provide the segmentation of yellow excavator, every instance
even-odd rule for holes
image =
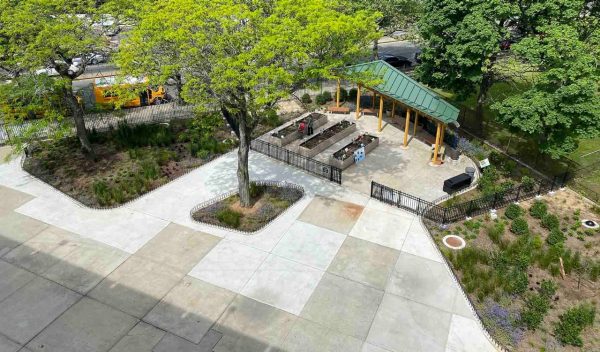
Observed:
[[[163,86],[153,87],[147,84],[147,79],[139,79],[131,77],[127,77],[122,81],[117,81],[116,76],[104,76],[95,78],[92,84],[95,103],[101,106],[109,107],[113,107],[115,103],[119,100],[119,92],[133,86],[146,84],[146,88],[140,92],[137,97],[124,103],[123,107],[128,108],[152,105],[161,104],[167,101],[167,95]]]

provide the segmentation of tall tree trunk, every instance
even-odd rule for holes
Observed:
[[[251,205],[250,189],[249,168],[248,160],[251,141],[249,127],[248,129],[246,116],[241,116],[238,120],[239,135],[238,164],[237,176],[238,180],[238,189],[240,200],[240,205],[243,207],[250,207]],[[244,114],[244,112],[240,112],[240,114]]]
[[[87,131],[85,127],[84,118],[84,112],[82,107],[79,103],[75,95],[72,90],[72,83],[70,80],[68,85],[67,83],[63,89],[63,95],[65,102],[72,114],[76,129],[76,133],[82,147],[85,153],[91,158],[95,159],[96,155],[89,140]]]
[[[372,50],[373,54],[373,60],[378,60],[379,58],[378,48],[379,40],[377,39],[376,38],[373,42],[373,46]]]
[[[182,78],[180,74],[176,74],[174,77],[175,85],[177,92],[177,96],[175,100],[176,103],[181,104],[185,104],[185,102],[181,95],[183,89],[183,85]]]

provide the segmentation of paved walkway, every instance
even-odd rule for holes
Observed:
[[[188,211],[195,205],[235,187],[236,154],[230,153],[117,210],[88,210],[24,173],[16,160],[0,166],[0,352],[9,351],[147,351],[389,351],[494,351],[479,327],[464,298],[417,217],[369,199],[367,195],[323,181],[260,155],[251,154],[251,174],[254,179],[284,180],[305,186],[306,196],[281,217],[257,235],[247,236],[191,222]]]

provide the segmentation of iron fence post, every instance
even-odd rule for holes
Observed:
[[[538,188],[537,195],[539,196],[541,194],[542,186],[542,182],[538,182]]]
[[[555,190],[554,189],[556,181],[557,176],[554,176],[552,180],[552,182],[550,190],[551,192]]]
[[[568,175],[569,173],[568,171],[564,173],[563,178],[561,184],[561,188],[565,187],[568,179]]]
[[[370,193],[371,197],[374,197],[373,188],[374,190],[374,181],[371,181],[370,189]]]
[[[520,195],[521,191],[521,186],[523,185],[519,185],[517,189],[517,193],[515,198],[515,202],[518,202],[519,200]]]
[[[444,208],[442,220],[442,224],[445,225],[447,220],[447,212],[448,208]]]

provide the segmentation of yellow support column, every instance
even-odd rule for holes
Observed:
[[[446,125],[443,125],[442,123],[442,130],[440,140],[440,145],[443,146],[444,144],[444,139],[445,135]]]
[[[361,92],[361,88],[360,83],[357,87],[357,94],[356,111],[356,120],[358,120],[360,116],[360,110]]]
[[[441,163],[438,159],[438,155],[440,143],[441,134],[442,128],[442,124],[438,122],[437,126],[436,139],[432,161],[433,166],[434,165],[438,165]]]
[[[391,116],[392,120],[395,116],[396,102],[397,101],[393,100],[392,109]]]
[[[378,120],[378,131],[381,132],[382,128],[382,122],[384,103],[384,98],[381,94],[380,96],[380,102]]]
[[[408,137],[410,125],[410,114],[411,110],[408,108],[407,107],[406,114],[406,118],[404,133],[404,137],[403,146],[405,149],[408,148]]]
[[[419,112],[415,112],[415,120],[414,125],[413,136],[415,136],[416,138],[417,130],[419,116]]]
[[[336,103],[336,107],[340,108],[340,79],[338,79],[337,82],[337,86]]]

